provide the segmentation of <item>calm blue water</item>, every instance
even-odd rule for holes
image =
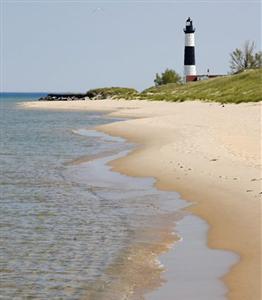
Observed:
[[[117,121],[97,113],[83,112],[68,112],[29,110],[20,108],[16,103],[38,99],[42,94],[1,94],[1,111],[0,126],[1,130],[0,157],[0,195],[1,199],[0,220],[0,299],[81,299],[95,282],[105,275],[107,267],[119,257],[121,251],[135,242],[135,231],[152,222],[152,216],[160,213],[159,205],[164,203],[163,198],[169,203],[170,199],[174,199],[174,193],[163,193],[152,188],[153,181],[134,179],[118,175],[113,175],[109,168],[105,167],[106,161],[102,159],[92,162],[84,162],[84,158],[106,152],[118,152],[128,147],[124,141],[85,130],[100,124]],[[102,297],[96,289],[95,284],[89,299],[109,299],[104,292]],[[116,276],[106,276],[107,285],[114,281]],[[97,289],[102,290],[100,285]],[[118,299],[115,294],[114,299]]]

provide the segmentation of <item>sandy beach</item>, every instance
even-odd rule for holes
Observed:
[[[208,234],[208,246],[211,248],[229,250],[235,252],[240,256],[240,260],[223,279],[229,289],[228,300],[260,300],[260,286],[261,276],[260,272],[261,204],[262,181],[261,166],[261,103],[253,103],[222,106],[218,103],[189,102],[177,103],[141,101],[101,100],[97,101],[49,102],[28,102],[21,105],[26,108],[31,109],[73,110],[103,111],[112,116],[125,117],[129,119],[102,126],[96,129],[114,136],[121,136],[138,145],[135,150],[125,157],[115,160],[110,164],[115,171],[131,176],[152,177],[156,178],[156,185],[158,189],[179,192],[183,200],[188,200],[194,203],[188,210],[204,219],[210,226]]]

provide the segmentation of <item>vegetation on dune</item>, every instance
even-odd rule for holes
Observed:
[[[90,99],[105,99],[109,98],[114,99],[122,99],[120,98],[127,99],[133,99],[137,97],[138,93],[135,89],[131,88],[115,87],[110,87],[106,88],[101,88],[93,89],[89,90],[86,94]]]
[[[262,70],[260,67],[259,69],[247,70],[238,74],[230,75],[201,81],[191,82],[184,84],[176,83],[172,83],[154,86],[145,90],[140,93],[131,88],[126,88],[116,87],[92,89],[87,92],[87,96],[91,99],[123,99],[130,100],[134,99],[162,101],[161,100],[167,101],[180,102],[188,100],[192,100],[213,101],[223,103],[257,102],[262,100]]]
[[[170,69],[166,69],[160,76],[157,72],[154,82],[156,86],[158,86],[171,83],[177,83],[181,82],[181,78],[179,74],[174,70]]]
[[[262,100],[262,69],[248,70],[236,75],[225,76],[212,79],[184,84],[168,84],[147,89],[139,94],[139,99],[175,101],[195,100],[214,101],[225,103],[257,102]]]

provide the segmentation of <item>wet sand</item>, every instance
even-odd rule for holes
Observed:
[[[203,218],[210,226],[208,233],[208,247],[213,248],[233,251],[240,255],[240,260],[223,279],[229,290],[227,299],[236,300],[260,300],[260,257],[261,175],[260,169],[261,157],[260,147],[261,133],[261,103],[253,104],[226,105],[223,107],[216,103],[187,102],[177,103],[136,101],[105,101],[52,103],[40,102],[32,102],[24,105],[28,108],[108,111],[114,116],[138,118],[102,126],[98,129],[112,135],[124,137],[140,146],[126,157],[118,159],[110,163],[114,170],[132,176],[153,177],[157,178],[156,187],[165,190],[174,190],[180,193],[182,198],[196,203],[188,209]],[[163,285],[162,291],[163,299],[166,291]]]

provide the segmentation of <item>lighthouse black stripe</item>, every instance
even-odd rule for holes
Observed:
[[[195,47],[191,46],[187,46],[185,47],[184,58],[184,65],[195,65]]]

